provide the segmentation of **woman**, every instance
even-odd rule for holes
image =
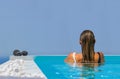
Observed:
[[[65,60],[65,62],[70,63],[100,63],[104,62],[104,56],[102,52],[96,52],[94,51],[95,39],[94,33],[90,30],[85,30],[81,33],[80,38],[80,42],[79,40],[82,49],[82,53],[78,53],[78,54],[74,52],[70,53]]]

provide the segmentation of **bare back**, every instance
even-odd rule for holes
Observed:
[[[76,52],[75,57],[75,59],[74,61],[73,54],[74,53],[70,53],[65,60],[65,62],[71,63],[75,63],[75,61],[76,59],[76,63],[82,63],[82,59],[83,59],[82,53],[78,53],[78,55]],[[94,63],[99,63],[104,62],[104,56],[102,52],[99,52],[99,54],[96,52],[94,56]]]

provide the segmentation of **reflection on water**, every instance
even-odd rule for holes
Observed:
[[[49,56],[45,57],[47,56],[43,56],[41,57],[37,57],[36,62],[38,65],[44,72],[48,78],[49,79],[120,79],[120,56],[105,56],[105,63],[101,64],[96,63],[92,64],[80,64],[82,63],[76,64],[69,64],[62,61],[67,57],[59,56],[54,56],[54,57]]]
[[[93,63],[91,64],[82,64],[82,66],[78,66],[80,65],[77,66],[81,69],[80,77],[83,78],[91,79],[95,79],[95,73],[100,72],[101,72],[101,70],[97,68],[99,67],[103,64]]]
[[[78,64],[76,64],[76,66],[74,66],[76,68],[80,69],[80,73],[79,76],[81,79],[84,79],[85,78],[85,79],[95,79],[95,74],[96,72],[101,72],[101,70],[97,68],[104,64],[99,64],[99,63],[78,63]],[[72,67],[73,67],[73,66]]]
[[[94,65],[94,63],[90,64],[84,64],[78,63],[80,64],[73,64],[59,65],[54,65],[54,69],[55,67],[57,70],[58,71],[59,69],[59,72],[56,72],[57,75],[61,75],[61,74],[67,79],[95,79],[96,75],[96,74],[100,72],[101,74],[102,70],[101,71],[100,66],[104,65],[102,64],[95,63]]]

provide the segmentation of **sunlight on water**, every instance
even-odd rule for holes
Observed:
[[[65,57],[60,56],[58,57],[47,57],[43,56],[45,57],[38,57],[36,60],[36,62],[41,69],[42,67],[42,69],[49,79],[54,79],[52,78],[61,79],[120,79],[120,56],[106,56],[105,59],[105,63],[103,64],[98,64],[98,65],[96,64],[92,65],[94,64],[78,64],[77,66],[68,64],[63,61]],[[43,62],[41,61],[38,60],[43,60]],[[50,76],[53,75],[54,75],[54,77]]]

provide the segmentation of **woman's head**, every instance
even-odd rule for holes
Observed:
[[[94,33],[90,30],[85,30],[81,33],[80,38],[80,43],[82,48],[83,62],[94,62],[94,52],[95,54],[94,50],[95,38]]]

